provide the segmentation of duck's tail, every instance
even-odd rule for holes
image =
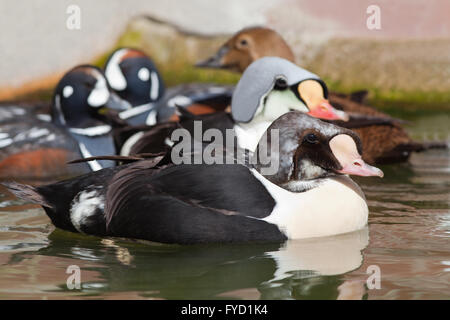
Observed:
[[[44,198],[42,194],[40,194],[37,188],[27,185],[21,184],[14,182],[2,182],[1,184],[4,186],[12,193],[17,197],[21,199],[26,200],[30,202],[38,204],[45,207],[52,208],[53,206]]]

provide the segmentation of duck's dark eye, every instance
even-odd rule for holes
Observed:
[[[279,90],[285,90],[288,86],[287,82],[286,80],[282,78],[277,78],[275,84],[274,89]]]
[[[248,45],[248,41],[246,39],[242,39],[241,41],[240,39],[240,45],[243,46],[247,46]]]
[[[311,133],[307,134],[304,138],[304,142],[305,140],[307,143],[314,144],[318,143],[318,138],[315,134]]]

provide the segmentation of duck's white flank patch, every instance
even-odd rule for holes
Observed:
[[[151,71],[151,85],[150,98],[154,101],[158,99],[159,91],[159,81],[156,72]]]
[[[83,143],[79,143],[79,145],[80,151],[83,157],[83,158],[87,158],[92,157],[92,155]],[[102,169],[102,167],[98,162],[97,160],[93,160],[87,162],[93,171],[97,171]]]
[[[336,178],[326,178],[317,186],[305,192],[296,193],[288,191],[274,184],[265,178],[255,170],[251,169],[252,173],[263,184],[274,199],[276,204],[271,214],[263,220],[276,225],[284,232],[289,239],[296,239],[326,236],[350,232],[361,229],[367,224],[368,216],[368,208],[361,190],[350,178],[343,176]]]
[[[99,187],[92,190],[88,190],[79,192],[75,197],[72,202],[70,210],[70,218],[73,225],[79,232],[82,232],[82,226],[88,223],[88,218],[94,214],[98,208],[99,209],[104,210],[104,196],[100,192],[100,187]]]
[[[144,134],[144,132],[142,131],[136,133],[126,140],[121,149],[120,155],[123,156],[128,156],[130,153],[132,147]]]
[[[106,134],[110,132],[112,128],[108,125],[103,125],[99,126],[84,128],[69,128],[69,130],[73,133],[81,135],[90,136],[95,136],[102,135]]]

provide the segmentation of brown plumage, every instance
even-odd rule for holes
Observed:
[[[406,161],[411,152],[424,150],[423,145],[414,142],[400,125],[400,121],[394,119],[388,115],[362,103],[365,99],[367,93],[362,91],[348,97],[342,94],[330,92],[328,97],[331,104],[338,109],[343,110],[353,116],[349,122],[340,121],[336,123],[344,127],[350,128],[359,134],[363,143],[363,159],[371,164],[378,163],[388,163]],[[274,30],[263,27],[245,28],[237,33],[220,48],[215,55],[196,65],[200,67],[219,68],[242,73],[253,61],[265,56],[277,56],[295,63],[294,54],[284,39]],[[370,119],[377,116],[377,121]],[[357,100],[352,102],[351,98]]]

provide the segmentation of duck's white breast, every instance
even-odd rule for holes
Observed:
[[[326,236],[350,232],[361,229],[367,224],[368,216],[368,208],[363,194],[359,186],[346,176],[324,179],[319,186],[304,192],[296,193],[288,191],[274,184],[259,174],[256,170],[252,169],[252,173],[260,180],[274,199],[276,204],[271,214],[263,220],[276,225],[284,232],[289,239],[296,239]]]

